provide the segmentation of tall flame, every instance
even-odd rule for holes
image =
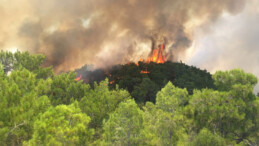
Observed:
[[[151,62],[160,63],[164,63],[165,62],[165,58],[163,54],[163,53],[165,46],[166,45],[163,44],[159,45],[159,47],[152,50],[152,56],[147,59],[146,62]]]
[[[161,63],[165,63],[165,55],[164,57],[163,53],[165,46],[166,45],[162,44],[160,45],[156,48],[152,49],[152,53],[151,55],[153,56],[151,56],[144,61],[145,60],[141,59],[139,61],[141,62],[145,62],[149,63],[150,62]],[[145,70],[141,70],[141,72],[139,73],[144,74],[148,74],[150,73],[147,69]],[[137,65],[139,65],[138,62]]]

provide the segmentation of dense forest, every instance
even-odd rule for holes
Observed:
[[[173,83],[176,87],[185,88],[187,89],[188,93],[192,94],[194,89],[200,89],[207,88],[214,89],[214,82],[210,73],[205,70],[201,70],[193,66],[189,66],[182,63],[174,63],[169,61],[162,64],[159,64],[151,62],[150,63],[138,62],[137,64],[133,63],[129,63],[124,65],[117,65],[107,69],[100,69],[92,70],[91,66],[86,65],[79,69],[76,69],[77,76],[82,77],[81,79],[93,86],[94,82],[98,83],[108,78],[110,85],[110,89],[115,89],[117,85],[120,89],[125,89],[128,91],[138,104],[143,104],[149,101],[155,103],[156,96],[157,92],[161,90],[169,81]]]
[[[228,71],[218,71],[212,75],[205,71],[180,63],[167,62],[163,64],[148,63],[129,64],[116,66],[107,72],[101,70],[89,72],[99,77],[93,77],[86,80],[75,81],[78,71],[54,75],[52,67],[42,67],[45,57],[41,55],[31,55],[27,52],[10,53],[1,51],[0,57],[0,145],[78,145],[137,146],[169,146],[173,145],[200,146],[254,146],[259,145],[259,98],[253,93],[253,89],[257,82],[257,77],[240,69],[236,69]]]

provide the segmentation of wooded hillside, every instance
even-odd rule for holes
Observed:
[[[218,71],[213,75],[197,68],[180,63],[167,62],[163,64],[145,63],[121,65],[111,69],[107,79],[94,83],[90,80],[91,85],[82,81],[75,81],[77,73],[73,72],[54,75],[51,67],[40,67],[46,57],[42,55],[31,55],[27,52],[18,52],[14,54],[7,52],[0,52],[0,145],[7,145],[109,145],[113,146],[136,145],[154,145],[158,146],[167,145],[221,146],[226,145],[259,145],[259,98],[253,93],[253,89],[257,82],[257,77],[240,69],[236,69],[229,71]],[[140,73],[145,70],[150,73]]]

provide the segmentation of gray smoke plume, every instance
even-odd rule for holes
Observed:
[[[93,64],[99,67],[132,61],[136,61],[140,58],[146,57],[151,52],[151,42],[150,37],[154,34],[160,33],[166,38],[167,44],[166,51],[168,60],[179,60],[179,54],[183,52],[192,45],[193,36],[193,32],[196,27],[203,25],[208,25],[214,22],[224,13],[236,14],[242,10],[247,0],[219,0],[215,1],[209,0],[43,0],[0,0],[0,16],[1,20],[0,27],[0,48],[4,49],[17,48],[23,50],[28,50],[33,53],[44,53],[47,57],[46,65],[53,65],[56,72],[63,70],[65,71],[74,69],[86,64]]]
[[[259,45],[258,41],[259,35],[259,26],[258,28],[259,20],[259,0],[249,0],[246,4],[244,10],[240,13],[236,15],[225,15],[217,20],[218,21],[211,26],[214,30],[204,36],[199,37],[201,38],[196,37],[194,43],[198,49],[194,54],[189,60],[184,60],[189,64],[191,64],[200,67],[198,68],[206,69],[212,73],[218,70],[230,70],[236,68],[240,68],[255,75],[259,78]],[[259,83],[255,89],[255,93],[259,93]]]

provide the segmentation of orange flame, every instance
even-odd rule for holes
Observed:
[[[148,58],[145,60],[144,61],[141,57],[139,61],[140,62],[144,62],[148,63],[150,62],[161,63],[165,63],[165,55],[164,57],[163,53],[165,46],[164,44],[161,44],[159,47],[152,50],[152,56]],[[139,73],[144,74],[149,74],[150,72],[146,70],[141,70],[141,72]],[[137,66],[139,66],[139,63],[136,63]]]
[[[76,81],[80,81],[82,79],[82,75],[81,75],[74,80]]]
[[[114,79],[113,81],[110,81],[109,84],[114,84],[115,83]]]
[[[164,48],[164,44],[162,44],[161,43],[160,48],[153,49],[152,55],[149,59],[148,57],[148,62],[163,63],[165,62],[165,58],[163,54]]]
[[[148,63],[150,62],[161,63],[165,63],[165,56],[163,55],[164,49],[165,48],[164,44],[161,44],[160,47],[156,48],[152,50],[152,56],[146,59],[145,61],[142,59],[138,60],[141,62],[143,62],[143,61]],[[138,66],[138,63],[137,64]]]
[[[146,70],[141,70],[141,72],[139,73],[144,74],[149,74],[150,72]]]

